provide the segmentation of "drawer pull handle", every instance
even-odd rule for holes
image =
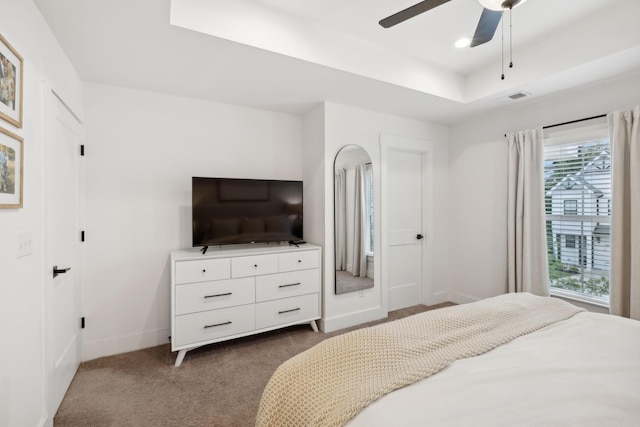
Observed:
[[[205,330],[207,328],[211,328],[221,326],[232,324],[231,320],[226,322],[220,323],[217,324],[207,325],[204,326]]]
[[[291,309],[282,311],[279,311],[279,314],[290,313],[288,312],[293,312],[301,310],[302,309],[298,307],[298,308]]]
[[[282,285],[279,285],[279,288],[283,288],[288,287],[301,285],[301,283],[299,282],[295,283]]]
[[[254,267],[256,268],[259,266],[256,264],[254,264]]]
[[[301,260],[299,258],[298,263],[301,263]]]
[[[202,273],[206,273],[206,269],[204,269],[203,268]]]
[[[227,293],[218,294],[210,295],[205,295],[204,298],[212,298],[217,297],[233,295],[231,294],[233,293],[229,292]]]

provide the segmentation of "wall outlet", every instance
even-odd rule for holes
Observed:
[[[32,254],[33,250],[33,236],[30,230],[22,231],[17,233],[17,259]]]
[[[359,297],[362,297],[360,298],[364,297],[364,290],[359,290]]]

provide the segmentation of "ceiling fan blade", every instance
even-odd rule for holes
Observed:
[[[474,47],[486,43],[492,39],[502,16],[503,11],[494,11],[484,8],[472,40],[470,47]]]
[[[385,28],[388,28],[398,24],[434,8],[450,1],[451,0],[425,0],[379,21],[380,25]]]

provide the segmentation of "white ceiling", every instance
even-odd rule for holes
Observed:
[[[302,1],[298,0],[255,0],[257,2],[363,39],[436,65],[450,71],[466,74],[492,61],[500,61],[500,27],[496,34],[496,43],[462,50],[453,48],[452,44],[460,37],[472,38],[483,8],[477,0],[454,0],[389,29],[382,28],[377,22],[383,18],[419,2],[419,0],[397,1],[343,0]],[[514,36],[520,48],[533,44],[546,34],[560,31],[566,25],[594,14],[610,6],[612,2],[600,0],[531,0],[514,9],[512,18],[515,25]]]
[[[379,20],[419,1],[414,0],[34,0],[83,80],[297,114],[301,114],[324,100],[451,125],[482,111],[503,106],[511,102],[528,102],[544,95],[640,71],[640,29],[633,19],[640,15],[639,0],[530,0],[513,10],[513,69],[505,70],[505,80],[500,80],[501,62],[500,27],[493,41],[474,48],[456,49],[451,45],[460,36],[472,36],[483,7],[475,0],[454,0],[387,30],[378,25]],[[509,101],[507,96],[522,90],[533,95],[518,101]],[[508,37],[505,47],[508,62]]]

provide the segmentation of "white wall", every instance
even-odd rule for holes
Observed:
[[[44,192],[43,155],[46,136],[43,127],[43,82],[52,86],[78,114],[82,116],[81,99],[81,84],[75,71],[57,43],[33,2],[22,0],[1,0],[0,5],[0,32],[24,59],[23,129],[18,129],[0,119],[0,126],[24,138],[24,196],[22,209],[0,209],[0,341],[2,345],[0,353],[0,426],[24,426],[51,425],[53,414],[48,414],[46,406],[45,351],[44,232]],[[33,239],[33,254],[17,259],[17,232],[31,230]]]
[[[449,233],[450,249],[448,266],[452,300],[456,302],[466,302],[497,295],[506,292],[506,244],[507,149],[504,134],[514,131],[545,126],[607,113],[614,110],[626,109],[640,103],[640,72],[625,77],[607,81],[590,88],[582,88],[524,103],[515,103],[511,106],[481,116],[452,128],[449,164],[449,213],[452,226]]]
[[[85,84],[86,128],[87,209],[86,274],[82,305],[87,324],[84,334],[84,360],[166,343],[170,334],[170,250],[191,246],[191,176],[302,180],[302,117],[291,115],[95,84]]]
[[[303,121],[303,136],[302,140],[303,148],[302,162],[303,166],[304,198],[304,236],[307,241],[324,247],[324,223],[325,217],[324,210],[325,190],[324,186],[325,178],[324,161],[323,163],[325,149],[324,145],[325,133],[325,107],[323,103],[305,114]]]
[[[375,283],[373,288],[364,290],[362,297],[359,292],[336,295],[334,291],[333,206],[333,162],[336,154],[344,145],[355,144],[363,148],[370,155],[374,176],[374,216],[379,219],[381,214],[380,199],[380,167],[381,157],[380,134],[396,135],[429,141],[435,144],[434,163],[435,201],[447,200],[446,173],[449,133],[447,127],[347,106],[330,103],[325,103],[324,175],[325,179],[324,185],[325,191],[324,213],[325,217],[324,280],[323,296],[324,300],[323,325],[325,331],[331,331],[382,317],[387,315],[383,302],[380,263],[375,255],[374,268]],[[446,264],[446,246],[448,241],[446,231],[448,220],[444,205],[438,205],[434,207],[435,228],[433,238],[435,243],[441,250],[435,254],[433,278],[436,286],[431,295],[424,295],[424,303],[432,303],[433,294],[447,289],[447,270],[440,267]],[[378,237],[373,245],[375,254],[380,254],[380,240]],[[375,223],[375,235],[381,237],[380,220]]]

